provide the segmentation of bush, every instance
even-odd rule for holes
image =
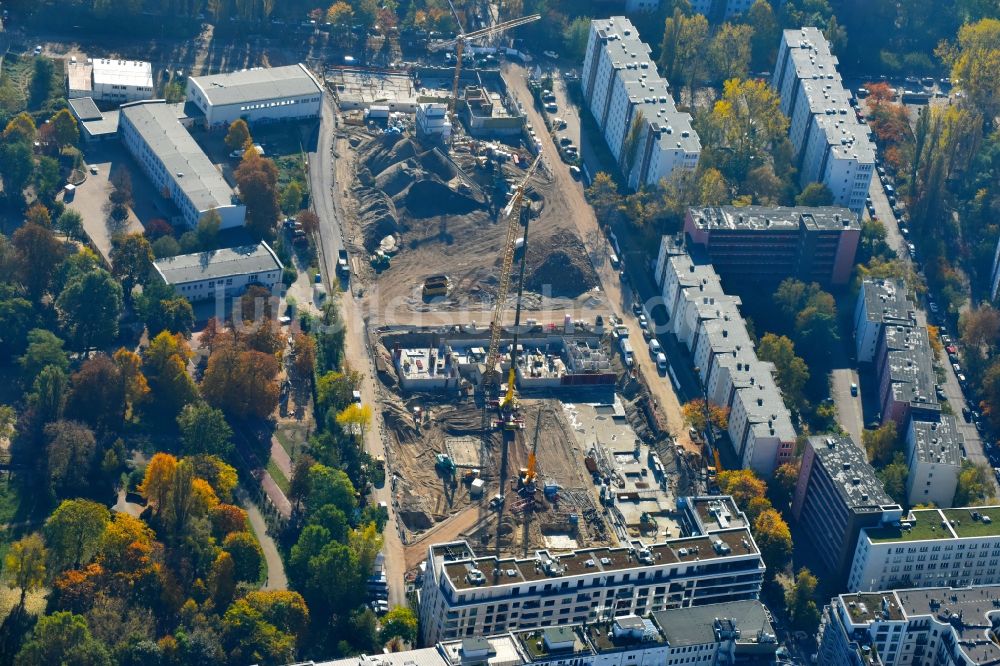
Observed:
[[[294,268],[284,267],[282,274],[282,280],[283,284],[287,287],[291,286],[297,279],[297,272]]]

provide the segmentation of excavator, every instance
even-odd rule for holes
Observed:
[[[462,27],[461,22],[452,2],[448,1],[458,26],[458,36],[454,39],[432,44],[429,49],[433,51],[438,51],[454,47],[456,59],[451,98],[449,104],[449,110],[454,120],[458,97],[458,89],[462,65],[463,52],[467,42],[500,34],[506,31],[541,19],[541,14],[535,14],[522,17],[495,24],[489,27],[466,33]]]

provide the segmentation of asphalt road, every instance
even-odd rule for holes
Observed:
[[[863,447],[862,438],[862,431],[864,427],[863,414],[860,392],[858,396],[852,396],[850,388],[852,383],[859,385],[857,371],[851,368],[840,368],[832,370],[831,392],[837,411],[837,419],[841,426],[848,432],[859,447]]]

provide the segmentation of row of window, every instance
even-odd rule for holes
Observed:
[[[315,98],[301,99],[279,100],[268,102],[244,105],[240,107],[240,111],[248,111],[266,108],[280,107],[297,104],[318,102],[320,98],[316,97]]]

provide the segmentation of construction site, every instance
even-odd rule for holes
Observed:
[[[427,556],[427,544],[461,539],[500,556],[522,557],[539,549],[562,553],[588,547],[618,547],[638,538],[657,540],[679,535],[676,498],[691,493],[695,483],[633,365],[610,334],[616,323],[575,220],[590,213],[585,201],[558,188],[550,166],[541,160],[538,135],[553,128],[531,126],[499,70],[461,67],[466,36],[442,46],[456,49],[452,67],[421,67],[408,73],[327,71],[326,82],[342,110],[336,146],[337,182],[352,184],[338,192],[345,243],[353,259],[349,287],[368,319],[368,341],[380,382],[379,403],[393,503],[411,577]]]

